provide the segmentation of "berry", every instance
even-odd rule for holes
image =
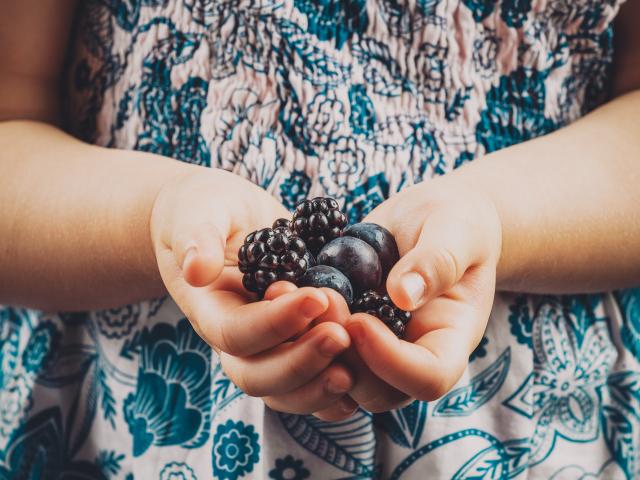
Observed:
[[[332,241],[323,247],[317,258],[318,264],[331,266],[341,271],[350,281],[356,294],[358,294],[366,290],[375,290],[381,285],[381,273],[382,271],[380,261],[376,252],[372,247],[363,241],[354,237],[340,237]]]
[[[353,302],[351,309],[353,313],[362,312],[369,314],[378,318],[399,338],[403,338],[407,323],[411,318],[411,313],[402,310],[395,306],[391,300],[387,295],[382,295],[372,290],[365,292]]]
[[[343,231],[343,236],[350,236],[362,240],[374,248],[379,257],[382,268],[382,275],[383,281],[385,281],[391,269],[400,258],[398,248],[395,240],[392,234],[385,228],[379,225],[372,223],[359,223],[346,227]]]
[[[300,238],[292,234],[291,230],[287,228],[286,219],[279,219],[274,224],[274,228],[265,228],[252,233],[247,236],[244,243],[238,251],[239,269],[244,274],[242,282],[245,288],[262,296],[267,288],[276,281],[281,280],[296,282],[306,271],[308,267],[309,257],[305,244]]]
[[[311,200],[305,200],[296,207],[292,222],[292,229],[298,236],[304,240],[312,254],[316,255],[325,244],[334,239],[341,236],[343,228],[347,225],[347,218],[339,209],[337,202],[330,198],[317,197]]]
[[[344,297],[348,305],[351,305],[353,298],[353,288],[348,278],[341,272],[337,269],[330,266],[323,265],[320,265],[309,268],[298,280],[298,285],[302,287],[307,286],[319,288],[325,287],[334,289]]]

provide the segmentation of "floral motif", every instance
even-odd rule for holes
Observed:
[[[0,441],[4,437],[9,437],[24,420],[24,413],[31,409],[32,403],[31,385],[27,381],[26,376],[10,376],[5,379],[5,384],[0,390]]]
[[[206,105],[208,82],[197,76],[188,77],[178,89],[173,85],[171,73],[174,66],[183,63],[193,56],[200,45],[199,39],[193,35],[180,32],[173,25],[169,25],[171,33],[169,37],[160,41],[149,56],[144,60],[141,86],[137,95],[138,99],[135,104],[135,109],[145,120],[144,131],[138,136],[137,149],[175,158],[188,162],[209,166],[210,160],[209,149],[200,133],[200,116]],[[122,117],[124,113],[120,111],[118,115]]]
[[[469,362],[471,362],[478,358],[483,358],[487,355],[487,351],[486,346],[488,344],[489,340],[486,336],[483,336],[480,343],[474,350],[471,354],[469,358]]]
[[[236,422],[229,420],[224,424],[219,425],[214,436],[212,457],[214,477],[221,479],[234,480],[253,471],[253,467],[259,461],[260,447],[258,440],[259,434],[254,431],[253,425],[245,425],[242,421]]]
[[[309,470],[305,468],[303,460],[296,460],[292,455],[288,455],[285,457],[280,459],[276,459],[275,464],[275,468],[269,471],[269,477],[275,480],[304,480],[310,476]]]
[[[509,322],[511,326],[511,332],[517,339],[518,343],[532,347],[532,341],[531,339],[533,324],[530,314],[528,302],[526,296],[519,296],[509,308],[510,312],[509,318]]]
[[[293,171],[289,176],[282,184],[280,188],[280,192],[283,204],[289,210],[293,211],[298,203],[299,203],[307,197],[311,184],[310,178],[303,171]]]
[[[344,197],[345,194],[358,185],[361,174],[364,168],[365,155],[363,150],[359,148],[355,139],[348,137],[339,137],[335,143],[331,145],[331,149],[323,153],[326,156],[321,163],[320,172],[320,181],[327,195],[339,198]]]
[[[518,28],[522,26],[527,18],[532,6],[531,0],[501,0],[501,17],[506,24],[511,27]]]
[[[197,480],[197,477],[193,469],[184,463],[180,462],[170,462],[164,466],[160,474],[160,480]]]
[[[31,374],[36,374],[45,369],[47,365],[57,348],[60,336],[60,334],[54,324],[48,320],[40,324],[33,332],[25,349],[22,356],[22,361],[24,369]]]
[[[210,426],[211,348],[194,332],[187,319],[181,319],[175,327],[165,323],[158,323],[150,330],[146,328],[142,332],[139,374],[135,393],[129,394],[124,401],[124,416],[133,437],[133,456],[140,456],[152,445],[180,445],[187,449],[201,446],[206,441]]]
[[[102,334],[111,339],[118,339],[126,336],[130,334],[133,328],[137,324],[140,314],[140,308],[139,304],[132,304],[126,306],[99,311],[95,313],[95,317],[98,328]]]
[[[347,197],[345,201],[345,206],[348,218],[350,223],[356,223],[360,221],[370,212],[387,198],[389,194],[389,185],[383,173],[368,178],[366,182],[352,190]]]
[[[481,112],[481,117],[476,129],[476,137],[478,142],[483,145],[488,153],[549,133],[557,127],[554,122],[545,117],[545,105],[546,99],[545,74],[531,69],[520,68],[511,74],[501,77],[499,84],[491,89],[486,95],[486,109]]]
[[[507,407],[534,420],[535,429],[531,439],[531,465],[539,463],[549,454],[558,437],[574,442],[592,441],[597,435],[599,427],[598,414],[600,407],[596,390],[607,382],[607,377],[616,357],[616,351],[611,339],[606,319],[584,318],[580,302],[563,305],[559,297],[542,298],[532,319],[531,344],[534,355],[534,370],[516,392],[504,402]]]
[[[349,120],[350,125],[354,134],[359,135],[370,136],[376,121],[376,115],[373,103],[367,94],[366,87],[360,84],[356,84],[351,87],[349,91],[349,97],[351,109],[351,114]]]
[[[345,112],[345,108],[342,102],[336,99],[334,95],[328,94],[324,95],[316,95],[309,105],[307,109],[309,113],[307,117],[310,128],[309,134],[309,141],[316,145],[327,148],[341,129],[344,122]]]
[[[491,78],[495,73],[497,68],[497,64],[496,60],[498,53],[500,41],[495,30],[487,28],[482,31],[482,34],[474,42],[473,57],[474,67],[483,78]]]
[[[361,34],[366,30],[369,23],[366,6],[366,0],[294,0],[295,7],[306,15],[308,20],[308,31],[314,35],[320,40],[332,40],[339,50],[354,34]]]
[[[494,11],[495,7],[495,0],[462,0],[466,7],[470,9],[476,22],[480,22],[490,15]]]
[[[640,362],[640,289],[631,289],[622,291],[616,292],[615,296],[620,305],[623,322],[620,334],[624,345],[635,357]]]

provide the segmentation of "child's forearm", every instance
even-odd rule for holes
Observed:
[[[84,144],[52,127],[36,122],[0,122],[0,251],[0,303],[25,305],[48,310],[73,310],[103,308],[161,295],[164,291],[153,252],[149,232],[149,218],[155,196],[160,188],[167,180],[195,167],[150,154],[106,149]]]
[[[450,177],[479,187],[493,199],[502,221],[503,235],[502,255],[498,267],[498,289],[547,293],[562,293],[600,291],[640,284],[640,92],[635,92],[615,100],[573,124],[550,135],[494,153],[453,173]]]

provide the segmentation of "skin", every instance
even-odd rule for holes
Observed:
[[[169,293],[201,336],[219,353],[225,373],[248,394],[260,397],[273,409],[334,420],[349,416],[358,405],[375,412],[397,407],[415,399],[432,400],[447,392],[460,377],[485,328],[496,289],[535,292],[562,293],[607,290],[640,284],[640,188],[640,92],[639,34],[632,21],[640,15],[638,2],[627,2],[619,17],[615,83],[616,99],[568,127],[550,135],[494,153],[443,177],[407,189],[382,204],[365,219],[385,226],[396,236],[402,257],[388,278],[387,289],[398,306],[415,311],[405,340],[398,340],[381,323],[365,314],[350,316],[343,300],[332,290],[301,288],[282,282],[271,286],[264,301],[253,303],[242,289],[234,263],[235,253],[245,234],[287,214],[268,194],[246,181],[222,171],[189,165],[156,155],[96,147],[79,142],[56,128],[60,115],[58,94],[65,48],[75,4],[68,0],[0,0],[0,182],[0,265],[0,302],[54,311],[106,308]]]

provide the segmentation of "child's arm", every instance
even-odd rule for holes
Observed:
[[[76,2],[27,0],[22,2],[1,1],[0,8],[0,230],[0,303],[21,304],[52,310],[106,307],[160,295],[164,291],[153,254],[147,221],[156,192],[165,181],[187,170],[188,166],[167,159],[145,154],[103,149],[82,143],[45,123],[60,123],[60,96],[63,62]]]
[[[252,303],[242,287],[235,262],[237,250],[247,232],[270,225],[277,217],[289,215],[279,203],[260,188],[228,172],[190,165],[153,154],[100,148],[79,142],[49,124],[58,120],[57,97],[61,63],[74,2],[55,0],[27,0],[19,2],[3,1],[0,6],[0,118],[0,180],[0,304],[19,304],[53,310],[71,310],[103,308],[140,300],[169,292],[198,332],[219,352],[226,374],[247,393],[264,398],[267,404],[291,413],[309,413],[335,405],[353,409],[353,400],[340,401],[353,382],[347,369],[333,361],[351,342],[344,328],[331,321],[311,328],[311,322],[325,314],[329,301],[323,291],[281,283],[272,287],[281,291],[276,299],[270,291],[266,301]]]
[[[403,257],[390,274],[387,284],[391,297],[402,307],[415,310],[404,341],[397,340],[391,332],[368,315],[356,314],[346,325],[363,362],[378,378],[368,377],[364,385],[359,381],[350,395],[367,409],[371,397],[378,400],[370,409],[377,411],[393,408],[410,397],[431,400],[447,392],[460,377],[474,348],[482,337],[491,307],[496,279],[498,289],[555,293],[603,291],[640,284],[640,90],[640,67],[639,63],[640,35],[634,22],[640,13],[638,2],[628,2],[620,16],[620,35],[626,41],[618,55],[616,84],[618,93],[628,92],[573,124],[550,135],[491,154],[448,175],[400,192],[373,211],[367,220],[387,226],[397,238]],[[363,365],[355,365],[356,378],[364,378],[358,371]],[[394,398],[385,404],[384,397]]]

